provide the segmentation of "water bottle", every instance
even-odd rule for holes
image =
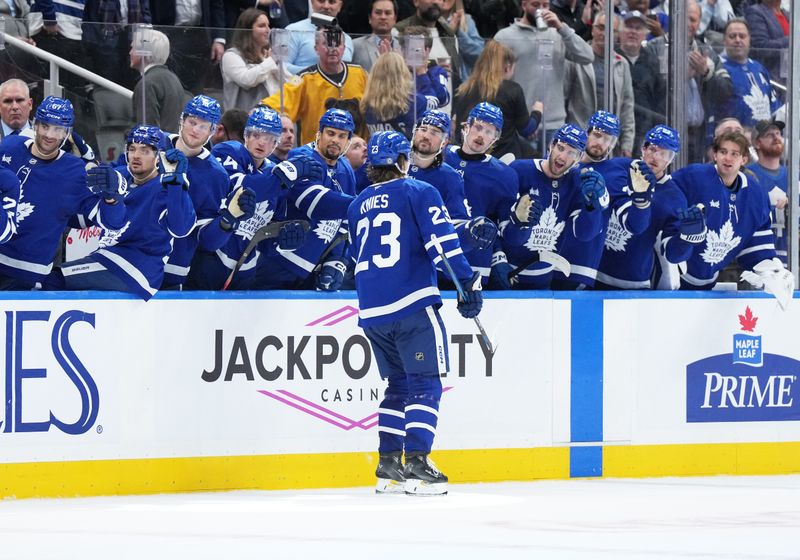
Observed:
[[[547,29],[547,24],[542,17],[541,10],[542,9],[537,9],[535,12],[535,20],[537,29],[542,30]]]
[[[270,19],[275,20],[281,16],[282,11],[281,7],[280,2],[276,0],[269,5],[268,11]]]

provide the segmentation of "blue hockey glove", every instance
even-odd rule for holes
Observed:
[[[459,313],[464,317],[469,319],[475,317],[480,313],[482,306],[481,277],[479,272],[475,272],[471,278],[466,281],[462,280],[462,286],[466,300],[459,299],[457,306]]]
[[[631,198],[633,203],[640,208],[646,208],[650,205],[657,180],[654,174],[643,160],[635,160],[631,162],[629,170],[631,189]]]
[[[110,165],[105,164],[90,168],[86,174],[86,180],[89,190],[93,193],[100,196],[105,200],[113,200],[112,204],[122,200],[127,191],[127,182],[121,174],[113,169]]]
[[[346,263],[340,260],[332,260],[324,263],[316,279],[316,289],[319,291],[334,291],[339,290],[343,282],[346,269]]]
[[[81,136],[74,132],[72,132],[68,139],[71,144],[70,152],[84,160],[86,162],[97,162],[96,157],[94,152],[91,147],[84,140]]]
[[[536,198],[532,198],[527,194],[523,194],[512,207],[510,217],[511,222],[520,227],[531,227],[539,223],[541,216],[545,209],[541,202]]]
[[[176,148],[172,148],[164,152],[159,152],[162,170],[161,181],[162,185],[178,185],[188,189],[188,183],[186,179],[186,173],[188,169],[188,161],[185,155],[181,151]]]
[[[508,278],[509,273],[514,270],[513,266],[509,264],[505,253],[499,251],[493,254],[490,273],[490,287],[507,290],[512,288],[518,281],[517,277]]]
[[[298,180],[303,180],[315,183],[321,183],[324,177],[324,171],[322,166],[317,160],[310,156],[302,155],[298,155],[276,165],[273,169],[273,174],[277,176],[283,186],[290,189]]]
[[[485,249],[491,246],[495,241],[497,234],[497,226],[491,221],[484,217],[478,217],[473,219],[465,226],[469,233],[474,247],[478,249]]]
[[[602,210],[608,207],[610,201],[603,176],[592,168],[584,168],[581,172],[581,181],[580,188],[584,201],[587,210],[592,211],[597,209]]]
[[[244,187],[240,187],[229,194],[220,212],[222,227],[226,230],[233,229],[241,221],[249,219],[254,215],[256,207],[256,193],[251,189]]]
[[[280,250],[293,251],[302,246],[305,240],[306,234],[305,228],[300,224],[296,222],[290,222],[283,225],[280,230],[278,236],[278,247]]]
[[[706,238],[707,230],[702,203],[685,209],[677,209],[677,215],[679,222],[679,230],[680,238],[685,241],[692,244],[698,244],[703,242]]]

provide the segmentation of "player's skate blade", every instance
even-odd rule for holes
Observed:
[[[419,453],[415,453],[406,456],[406,463],[404,471],[405,485],[405,492],[409,495],[425,496],[446,495],[448,490],[447,486],[448,482],[448,477],[437,468],[427,454]]]
[[[407,479],[405,482],[405,494],[416,496],[438,496],[447,495],[448,491],[448,482],[431,483],[416,479]]]
[[[405,481],[400,481],[396,480],[379,478],[377,481],[375,491],[376,494],[405,494]]]
[[[378,494],[402,494],[405,490],[404,466],[401,459],[403,453],[399,452],[379,454],[379,463],[375,473],[378,480],[377,480],[375,492]]]

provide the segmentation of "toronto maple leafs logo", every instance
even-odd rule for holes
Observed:
[[[750,108],[754,121],[763,120],[767,120],[771,118],[770,101],[768,97],[756,82],[754,77],[751,73],[749,77],[751,85],[750,92],[743,96],[744,103]]]
[[[275,211],[269,208],[269,201],[264,201],[257,203],[254,215],[247,220],[240,221],[234,235],[239,236],[246,240],[250,240],[259,229],[267,225],[272,219]]]
[[[719,232],[709,230],[706,239],[706,247],[701,256],[706,263],[714,265],[723,261],[730,251],[737,247],[741,241],[741,236],[734,236],[734,230],[730,218],[721,228]]]
[[[632,237],[632,233],[623,227],[618,218],[615,212],[612,212],[610,217],[606,235],[605,246],[607,250],[618,252],[625,252],[628,240]]]
[[[555,251],[558,240],[565,226],[565,222],[559,222],[556,213],[552,207],[548,207],[542,214],[538,224],[532,228],[531,234],[525,244],[525,247],[532,251],[542,251],[540,250]]]
[[[114,230],[104,230],[103,234],[98,243],[98,248],[105,248],[117,245],[120,239],[130,226],[131,222],[128,220],[122,228]]]
[[[321,220],[313,230],[317,237],[327,243],[332,241],[341,226],[341,220]]]

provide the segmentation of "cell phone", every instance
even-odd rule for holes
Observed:
[[[657,22],[658,18],[657,14],[646,14],[647,19],[656,20]]]

